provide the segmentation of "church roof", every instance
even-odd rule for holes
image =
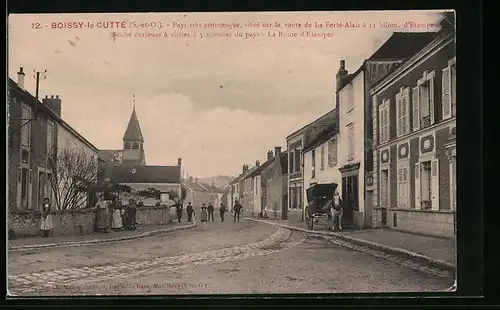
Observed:
[[[134,167],[118,166],[111,167],[109,177],[111,182],[118,183],[160,183],[181,184],[181,166],[149,166],[139,165]]]
[[[144,141],[142,133],[137,116],[136,112],[135,107],[134,107],[126,130],[124,135],[123,140],[132,140],[139,141],[143,142]]]

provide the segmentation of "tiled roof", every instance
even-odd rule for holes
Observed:
[[[107,162],[113,159],[116,152],[120,152],[122,150],[99,150],[99,155],[98,153],[99,158],[106,162]]]
[[[308,145],[313,140],[322,132],[328,128],[334,123],[336,123],[338,119],[338,115],[337,110],[334,109],[326,114],[322,117],[307,126],[304,133],[304,145]]]
[[[35,98],[32,94],[25,90],[19,87],[19,85],[13,80],[10,77],[8,81],[9,92],[14,91],[20,95],[24,97],[24,103],[34,106],[37,101],[38,111],[48,115],[52,119],[74,135],[77,138],[87,146],[95,151],[99,150],[90,142],[73,128],[51,109],[41,102]]]
[[[134,107],[126,130],[124,135],[123,140],[129,140],[144,141],[142,133],[137,116],[136,112],[135,107]]]
[[[134,167],[120,166],[110,167],[109,176],[111,182],[120,183],[181,183],[181,168],[178,166],[145,166],[139,165]]]
[[[293,136],[297,133],[302,131],[306,136],[309,129],[319,124],[322,124],[326,122],[329,122],[336,117],[336,111],[332,110],[321,116],[312,122],[303,126],[303,127],[297,130],[293,133],[287,136],[288,141],[289,137]]]
[[[263,170],[267,167],[273,162],[274,158],[274,156],[272,159],[268,160],[262,164],[257,168],[250,174],[246,177],[254,177],[261,174]]]
[[[188,179],[189,180],[183,180],[182,183],[186,186],[194,191],[200,191],[205,192],[206,190],[206,189],[196,182],[192,181]]]
[[[426,46],[439,35],[439,32],[393,32],[392,36],[376,51],[365,61],[361,65],[354,73],[348,75],[342,80],[342,84],[339,90],[340,90],[351,82],[360,72],[364,70],[366,61],[374,62],[384,60],[388,60],[395,61],[389,73],[393,71],[403,63],[403,62],[417,53]]]
[[[438,34],[438,32],[394,32],[390,38],[376,51],[372,55],[368,60],[374,60],[407,59],[419,51],[432,41]]]
[[[336,134],[338,133],[339,129],[337,122],[332,122],[331,124],[322,131],[317,134],[315,138],[314,138],[306,145],[305,146],[303,150],[304,153],[309,151],[322,144],[327,141]]]

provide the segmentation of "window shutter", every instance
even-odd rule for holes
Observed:
[[[448,119],[451,117],[451,84],[450,86],[451,78],[450,74],[451,72],[450,67],[449,67],[442,69],[442,114],[443,120]]]
[[[401,121],[401,93],[397,93],[399,94],[396,94],[396,121],[397,119],[396,126],[396,134],[398,138],[401,134],[401,128],[402,130]]]
[[[432,76],[429,80],[429,97],[430,115],[430,119],[431,125],[435,123],[435,110],[436,112],[435,106],[435,102],[434,97],[435,99],[434,86],[434,77]]]
[[[28,181],[28,194],[27,209],[31,209],[32,203],[32,198],[33,182],[32,169],[29,169]]]
[[[404,207],[407,208],[409,204],[409,198],[408,191],[409,193],[408,186],[408,168],[407,165],[404,169],[403,167],[403,193],[404,203]]]
[[[389,98],[386,102],[385,113],[385,127],[386,125],[385,134],[385,140],[388,141],[390,140],[390,102]]]
[[[421,184],[420,175],[420,163],[416,163],[414,167],[415,188],[415,209],[421,210],[421,201],[420,197],[421,193],[420,184]]]
[[[432,210],[438,210],[440,209],[439,202],[439,161],[438,159],[434,159],[431,163],[431,184],[432,198],[431,196],[432,202]]]
[[[383,143],[384,141],[384,104],[382,104],[378,106],[379,116],[379,139],[380,143]]]
[[[404,105],[403,109],[405,116],[403,121],[405,130],[404,129],[404,134],[408,134],[410,131],[410,103],[409,105],[410,99],[410,92],[408,87],[404,89],[403,97],[404,99]]]
[[[401,207],[402,203],[402,186],[403,174],[403,170],[400,168],[398,168],[398,175],[397,190],[398,204],[397,202],[398,207]]]
[[[419,90],[418,86],[412,89],[412,94],[413,118],[413,131],[416,131],[420,129],[420,121],[419,94]]]
[[[332,166],[333,160],[332,161],[333,149],[333,140],[329,140],[328,145],[328,166]]]
[[[22,168],[20,167],[18,167],[17,178],[17,183],[16,190],[17,188],[16,199],[16,207],[19,209],[21,209],[21,204],[22,186]]]

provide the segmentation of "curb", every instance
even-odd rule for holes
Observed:
[[[369,241],[346,236],[335,232],[329,232],[313,231],[297,227],[255,219],[249,218],[244,218],[247,220],[265,223],[276,226],[315,235],[335,237],[343,241],[349,242],[356,245],[367,247],[375,250],[382,251],[387,253],[406,257],[416,262],[417,263],[427,265],[449,272],[453,278],[456,272],[456,269],[454,265],[441,260],[436,260],[424,255],[416,253],[406,250],[376,243]]]
[[[117,238],[101,239],[97,239],[84,241],[66,242],[46,244],[17,246],[8,247],[8,250],[13,251],[19,250],[40,249],[45,248],[64,247],[68,247],[84,245],[95,244],[99,244],[114,243],[131,240],[137,239],[141,239],[147,237],[164,234],[191,229],[197,227],[197,224],[184,225],[186,226],[154,230],[152,231],[143,233],[139,235],[122,237]]]

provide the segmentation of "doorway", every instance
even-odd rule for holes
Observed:
[[[384,169],[386,170],[381,170],[381,191],[380,202],[380,206],[385,208],[389,207],[389,189],[388,191],[389,185],[389,173],[388,169]]]
[[[342,177],[342,199],[344,200],[345,206],[343,216],[342,225],[346,227],[353,225],[353,212],[359,210],[358,175],[351,175],[353,176]]]

